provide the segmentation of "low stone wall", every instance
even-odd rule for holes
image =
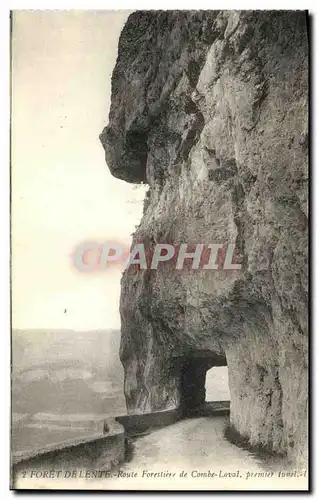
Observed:
[[[141,414],[125,415],[116,417],[116,421],[124,426],[126,435],[132,437],[151,432],[153,430],[170,425],[182,419],[182,418],[221,415],[229,415],[230,409],[230,401],[216,401],[214,402],[207,402],[193,410],[190,410],[185,414],[183,410],[177,409]]]
[[[186,417],[212,416],[229,413],[230,405],[229,401],[205,403],[196,409],[191,411],[186,415],[179,409],[170,410],[145,414],[124,415],[113,418],[101,419],[94,424],[95,432],[89,436],[50,445],[33,451],[17,453],[12,456],[12,487],[14,488],[15,479],[21,477],[27,472],[27,477],[35,479],[43,479],[43,473],[49,474],[47,478],[52,479],[49,475],[51,473],[55,474],[59,471],[63,471],[63,475],[70,474],[74,471],[82,470],[109,471],[125,460],[126,446],[126,438],[140,436],[166,426],[171,425]]]
[[[152,430],[170,425],[178,421],[182,418],[182,412],[178,409],[177,409],[142,414],[127,415],[121,416],[116,417],[116,421],[120,423],[125,428],[125,432],[127,436],[136,436],[141,435],[145,433],[151,432]]]
[[[112,418],[107,418],[101,424],[101,431],[86,438],[82,437],[75,440],[71,440],[56,444],[45,446],[47,447],[28,452],[23,452],[16,454],[12,457],[12,475],[13,479],[26,471],[33,471],[35,479],[37,471],[41,472],[54,470],[69,471],[90,469],[107,471],[124,461],[125,453],[125,432],[122,425]],[[105,430],[105,434],[101,433]]]
[[[187,413],[187,417],[191,418],[200,417],[205,417],[223,415],[230,415],[230,401],[218,401],[216,402],[207,402],[195,409],[189,410]]]

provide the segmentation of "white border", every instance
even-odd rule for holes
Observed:
[[[254,10],[258,9],[269,10],[291,10],[296,9],[303,10],[308,9],[314,11],[315,7],[315,2],[311,1],[304,3],[294,0],[271,0],[255,2],[248,0],[237,2],[231,0],[217,1],[197,0],[193,2],[185,0],[162,0],[159,2],[153,0],[133,2],[125,0],[110,1],[94,0],[89,1],[85,0],[34,0],[30,1],[20,0],[12,0],[9,4],[11,9],[58,9],[115,10],[126,10],[143,9],[147,10],[152,9],[158,10],[187,9],[207,9],[223,9],[242,10],[249,9]]]
[[[2,451],[1,461],[1,465],[3,472],[0,478],[0,486],[1,492],[6,498],[9,482],[9,451],[10,395],[10,290],[9,286],[10,274],[9,262],[10,256],[10,246],[9,242],[10,226],[9,216],[10,198],[10,192],[9,188],[10,176],[9,164],[10,160],[10,102],[9,98],[10,92],[10,64],[9,49],[10,45],[9,26],[9,11],[2,12],[3,8],[1,5],[0,20],[0,45],[1,63],[0,92],[1,125],[0,144],[1,164],[0,197],[0,230],[1,234],[0,241],[0,288],[1,292],[0,301],[0,335],[2,344],[0,350],[1,355],[0,364],[1,374],[0,372],[1,388],[0,400],[1,402],[1,423],[0,425],[2,434],[0,439]]]

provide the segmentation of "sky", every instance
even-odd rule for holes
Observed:
[[[131,241],[131,234],[140,221],[145,187],[126,183],[112,177],[107,168],[99,135],[107,123],[110,103],[111,76],[116,60],[119,34],[128,16],[129,11],[15,11],[13,17],[12,54],[12,142],[11,146],[12,226],[12,328],[54,328],[82,330],[120,328],[120,319],[118,309],[119,304],[121,269],[116,269],[95,273],[81,273],[73,267],[71,256],[75,247],[84,241],[91,240],[103,241],[112,240],[120,241],[129,246]]]

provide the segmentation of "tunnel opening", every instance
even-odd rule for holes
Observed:
[[[203,406],[210,401],[217,401],[217,399],[210,399],[213,389],[213,377],[216,367],[222,367],[227,369],[226,357],[204,352],[203,352],[198,354],[187,356],[179,360],[180,372],[180,407],[183,415],[187,415]],[[223,375],[223,385],[225,382],[225,386],[223,393],[224,400],[230,399],[225,397],[226,393],[226,384],[227,380],[225,372]],[[221,383],[220,378],[220,374],[217,374],[216,381],[216,386],[219,387]],[[218,391],[214,389],[213,398],[217,397]],[[206,383],[207,372],[209,372],[208,381],[208,387]]]
[[[230,401],[230,396],[228,378],[228,366],[222,366],[218,367],[214,366],[206,372],[205,386],[206,396],[206,402],[223,401]]]

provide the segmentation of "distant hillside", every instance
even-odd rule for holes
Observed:
[[[18,450],[67,439],[74,432],[87,432],[89,421],[100,416],[126,413],[126,409],[123,391],[123,369],[119,359],[120,332],[114,330],[79,332],[67,330],[14,330],[12,336],[12,379],[13,447]]]

